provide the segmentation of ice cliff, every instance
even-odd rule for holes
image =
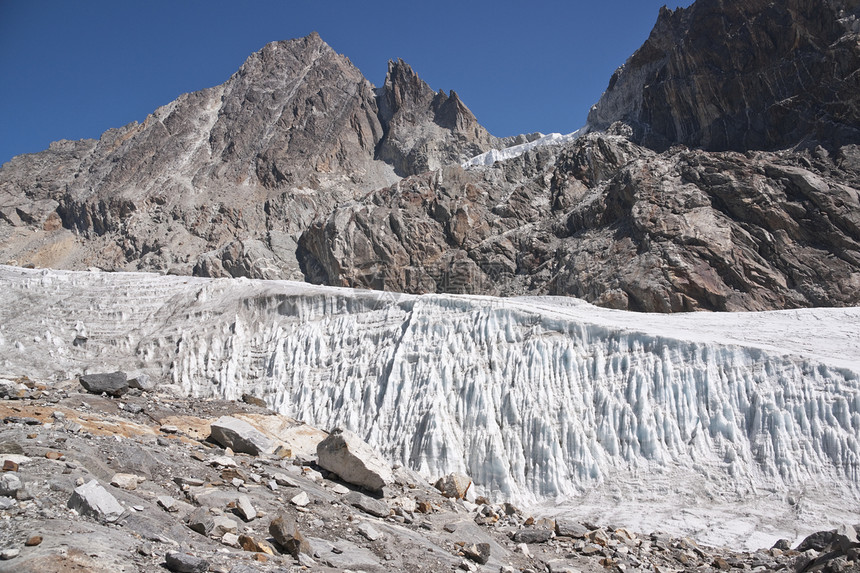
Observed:
[[[143,370],[193,395],[235,398],[248,391],[262,397],[275,409],[323,428],[342,426],[361,434],[389,459],[433,475],[457,470],[468,472],[487,494],[532,502],[569,499],[617,479],[633,477],[643,483],[667,475],[682,488],[701,483],[701,496],[752,495],[765,491],[814,496],[826,491],[835,496],[834,506],[856,509],[860,479],[860,353],[858,308],[726,314],[648,315],[602,309],[571,299],[545,297],[512,299],[443,295],[419,296],[319,287],[292,282],[31,270],[0,266],[0,374],[62,378],[83,372]]]

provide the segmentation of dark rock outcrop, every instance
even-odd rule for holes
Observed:
[[[661,152],[676,143],[715,151],[774,150],[802,143],[814,147],[817,143],[833,149],[860,141],[860,19],[860,3],[856,0],[806,0],[729,2],[722,0],[697,0],[692,6],[672,11],[664,7],[648,40],[614,74],[605,93],[591,111],[588,122],[595,129],[604,129],[617,120],[633,126],[636,141]]]
[[[411,292],[485,293],[507,295],[530,293],[576,296],[604,306],[642,311],[743,310],[858,304],[860,280],[860,157],[853,145],[832,156],[821,148],[812,153],[711,153],[687,149],[657,154],[618,135],[589,134],[563,150],[539,149],[514,160],[488,168],[468,170],[452,167],[410,178],[373,194],[314,223],[300,240],[300,254],[309,279],[337,285]]]

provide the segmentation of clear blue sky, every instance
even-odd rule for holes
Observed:
[[[269,42],[304,36],[315,30],[338,52],[346,55],[377,86],[383,82],[388,59],[404,58],[433,89],[455,90],[490,132],[501,137],[526,132],[569,132],[583,125],[588,110],[604,90],[612,73],[647,37],[665,0],[469,1],[328,1],[117,0],[0,0],[0,164],[17,154],[40,151],[57,139],[97,138],[104,130],[144,119],[146,115],[182,94],[225,82],[250,54]],[[688,6],[692,0],[671,0],[668,7]]]

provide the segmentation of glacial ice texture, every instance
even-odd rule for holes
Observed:
[[[310,286],[291,282],[156,276],[149,274],[43,271],[0,267],[0,374],[64,379],[79,373],[117,370],[143,371],[194,396],[236,398],[249,391],[265,399],[274,409],[322,428],[345,427],[367,439],[391,462],[405,464],[430,476],[465,471],[489,496],[534,504],[595,506],[622,522],[605,504],[627,504],[647,522],[648,503],[671,507],[733,501],[751,507],[749,500],[777,499],[793,519],[803,519],[805,497],[849,512],[858,510],[860,410],[860,309],[823,309],[734,314],[646,315],[601,309],[573,299],[538,297],[515,299],[437,295],[415,296]]]

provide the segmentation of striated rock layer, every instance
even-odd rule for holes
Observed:
[[[649,38],[612,77],[607,89],[589,115],[588,122],[594,129],[604,129],[617,120],[633,126],[636,141],[660,151],[676,143],[712,150],[782,149],[803,141],[807,146],[819,143],[831,148],[860,142],[860,3],[856,0],[754,0],[739,2],[720,0],[698,0],[688,8],[663,9]]]

